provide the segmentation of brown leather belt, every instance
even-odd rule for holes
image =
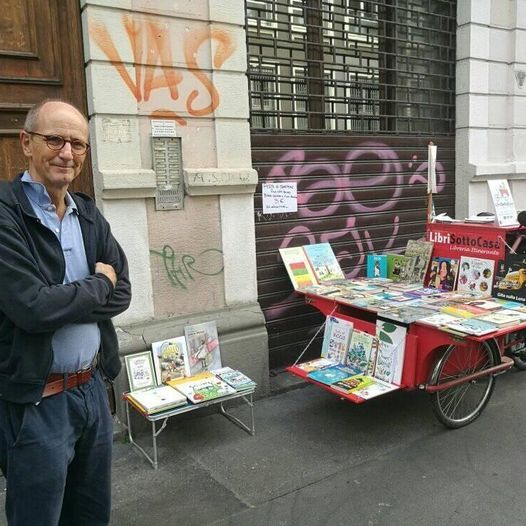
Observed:
[[[42,397],[48,397],[63,392],[64,390],[73,388],[86,383],[92,378],[94,371],[94,367],[90,367],[90,368],[73,373],[53,373],[49,375],[43,392]]]

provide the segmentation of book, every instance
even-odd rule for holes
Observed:
[[[279,252],[291,282],[295,290],[317,284],[316,278],[311,268],[304,250],[303,247],[289,247],[285,248],[280,248]]]
[[[479,307],[462,303],[456,303],[441,307],[441,312],[452,315],[457,317],[466,318],[471,318],[482,315],[487,314],[487,311]]]
[[[332,361],[325,358],[318,358],[316,359],[305,362],[296,364],[296,367],[308,373],[317,370],[325,368],[336,364]]]
[[[430,241],[418,240],[408,240],[404,255],[411,258],[406,267],[405,279],[410,282],[416,282],[423,285],[432,254],[434,243]]]
[[[437,328],[442,328],[447,325],[461,320],[461,318],[448,314],[442,313],[438,313],[433,315],[419,319],[418,322],[427,325],[433,326]]]
[[[505,226],[518,225],[517,216],[517,212],[514,203],[513,197],[507,180],[487,180],[491,196],[495,209],[495,214],[499,226]]]
[[[489,313],[478,317],[479,320],[488,322],[494,324],[500,328],[516,324],[524,323],[526,320],[526,313],[515,310],[509,309],[502,309],[504,310]]]
[[[492,296],[498,298],[517,302],[526,303],[526,254],[513,254],[507,253],[504,260],[499,261],[495,275],[495,279],[492,291]]]
[[[377,378],[373,378],[371,382],[365,385],[363,385],[353,391],[353,395],[360,397],[367,400],[395,390],[399,390],[399,386],[383,381]]]
[[[125,395],[140,411],[146,414],[153,414],[187,404],[187,398],[172,387],[167,385],[153,387],[130,392]]]
[[[370,384],[373,382],[373,378],[362,374],[358,374],[333,383],[331,386],[332,388],[345,394],[349,394],[360,388]]]
[[[310,372],[307,376],[311,379],[323,384],[330,385],[336,382],[357,374],[362,372],[351,367],[340,365],[334,365],[329,367]]]
[[[377,346],[376,337],[366,332],[354,329],[352,333],[347,353],[346,361],[346,365],[351,365],[356,367],[365,373],[369,370],[373,370],[374,368],[375,353],[373,354],[374,349],[376,352]]]
[[[475,318],[468,318],[455,321],[450,323],[445,326],[448,330],[464,333],[477,336],[480,336],[494,332],[498,330],[498,328],[495,324]]]
[[[246,390],[256,386],[255,382],[243,373],[237,370],[233,369],[229,367],[223,367],[212,372],[222,380],[238,391]]]
[[[495,261],[487,259],[464,256],[460,256],[459,273],[457,285],[457,291],[463,291],[468,290],[487,294],[491,294],[494,278]]]
[[[488,299],[481,299],[477,300],[466,301],[466,305],[475,306],[487,312],[498,310],[505,307],[503,304],[497,301],[493,301]],[[511,304],[515,304],[517,307],[522,305],[515,302],[508,302]]]
[[[344,364],[346,360],[347,352],[352,331],[353,331],[353,323],[349,321],[333,316],[328,316],[327,315],[321,352],[321,357],[326,358],[334,362]]]
[[[394,305],[378,314],[383,318],[404,324],[409,324],[420,319],[421,318],[432,315],[434,311],[428,308],[416,307],[412,305],[406,305],[398,306]]]
[[[191,377],[167,381],[169,385],[181,393],[191,402],[195,404],[230,395],[236,393],[236,389],[231,386],[215,375],[210,372],[205,372]]]
[[[152,349],[154,365],[158,384],[163,384],[169,380],[186,376],[190,376],[190,369],[188,359],[188,355],[185,336],[181,336],[152,343]]]
[[[218,369],[222,367],[217,329],[215,320],[206,322],[185,326],[184,331],[187,344],[188,358],[189,376],[193,376],[202,372],[214,369]]]
[[[427,280],[426,286],[430,288],[434,288],[448,291],[452,291],[455,287],[456,280],[458,269],[458,259],[441,257],[432,257],[431,266],[428,279]]]
[[[494,214],[491,214],[487,215],[472,215],[467,218],[464,219],[464,222],[469,223],[478,223],[485,224],[494,223],[495,219],[495,215]]]
[[[401,325],[379,319],[376,321],[376,336],[378,337],[379,343],[374,376],[389,383],[400,384],[403,370],[404,357],[405,351],[405,341],[407,328]]]
[[[329,243],[318,243],[320,244],[305,245],[303,248],[319,285],[337,279],[345,279],[345,276]]]
[[[387,278],[388,271],[387,268],[387,255],[371,254],[367,254],[367,278]]]
[[[396,282],[405,280],[405,270],[406,266],[411,259],[401,254],[389,253],[387,256],[387,277],[394,282]]]

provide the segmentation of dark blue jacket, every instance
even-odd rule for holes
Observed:
[[[112,235],[108,223],[99,212],[91,198],[81,193],[70,193],[77,206],[89,269],[92,276],[64,285],[65,263],[61,246],[54,233],[39,222],[23,190],[19,175],[14,181],[0,183],[0,398],[21,403],[35,403],[40,400],[52,362],[51,342],[54,331],[67,324],[97,322],[101,332],[101,344],[98,363],[104,375],[112,381],[117,375],[121,366],[118,354],[118,342],[111,318],[127,309],[132,298],[126,258],[122,249]],[[94,274],[95,264],[99,261],[112,265],[119,277],[116,286],[103,274]]]

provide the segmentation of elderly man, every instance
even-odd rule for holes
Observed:
[[[127,309],[132,298],[125,255],[112,235],[108,224],[88,196],[67,191],[68,187],[79,174],[89,149],[87,120],[74,106],[58,100],[45,100],[30,110],[20,137],[22,150],[28,161],[28,169],[10,182],[0,183],[0,466],[7,480],[6,510],[9,526],[104,525],[109,523],[110,510],[112,423],[104,380],[114,380],[120,369],[117,339],[111,318]]]

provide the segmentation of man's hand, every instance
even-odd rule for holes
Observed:
[[[114,287],[116,284],[117,280],[117,276],[115,271],[113,267],[110,265],[100,262],[96,262],[95,268],[95,272],[103,274],[110,279]]]

